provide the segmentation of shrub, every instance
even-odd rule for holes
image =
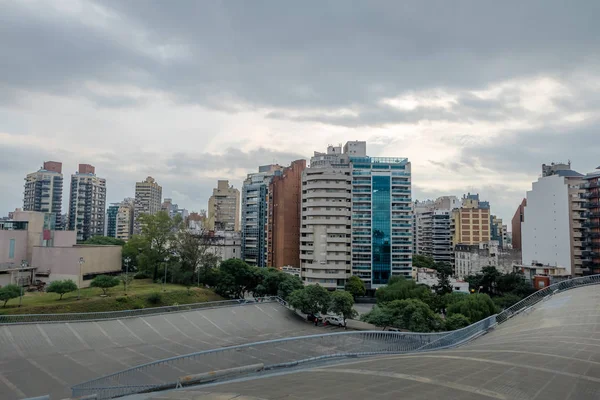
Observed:
[[[17,285],[13,284],[10,284],[0,288],[0,301],[4,301],[4,307],[6,306],[7,302],[11,299],[19,297],[21,292],[21,288]]]
[[[162,297],[160,293],[156,292],[151,294],[150,294],[147,299],[148,303],[155,305],[160,304],[162,300]]]
[[[131,308],[135,310],[139,309],[143,309],[145,308],[143,303],[138,301],[136,301],[132,306]]]
[[[134,276],[134,279],[148,279],[151,277],[146,272],[140,271],[141,272],[137,272]]]
[[[58,280],[51,282],[46,291],[52,293],[56,293],[60,295],[59,300],[62,300],[64,294],[77,290],[77,284],[72,280]]]
[[[122,296],[124,297],[117,297],[116,300],[118,303],[126,303],[130,300],[128,299],[130,298]]]
[[[99,275],[94,278],[90,283],[90,287],[97,287],[102,289],[104,295],[106,295],[109,288],[115,287],[115,286],[119,285],[120,281],[118,278],[112,276],[104,275]]]

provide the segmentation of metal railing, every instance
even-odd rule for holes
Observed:
[[[497,320],[499,324],[504,322],[514,316],[533,306],[539,302],[547,299],[554,294],[560,292],[578,287],[591,285],[600,284],[600,275],[591,275],[563,281],[546,287],[537,291],[531,295],[510,307],[507,308],[497,315]]]
[[[457,345],[485,332],[496,324],[495,315],[467,327],[453,332],[423,333],[409,333],[382,331],[342,332],[272,340],[210,350],[166,359],[145,364],[71,387],[73,397],[96,395],[98,399],[108,399],[125,395],[167,389],[218,380],[220,376],[227,377],[291,367],[306,363],[335,358],[387,354],[398,354],[433,350]]]
[[[89,321],[115,319],[119,319],[168,313],[189,311],[203,309],[236,306],[261,302],[276,302],[287,305],[280,297],[273,296],[259,298],[228,300],[188,304],[168,306],[145,308],[132,310],[112,311],[102,312],[80,313],[44,314],[22,314],[0,315],[0,325],[63,322],[71,322],[78,321],[82,322]]]

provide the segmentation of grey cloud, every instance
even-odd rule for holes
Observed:
[[[350,105],[374,106],[381,97],[392,96],[404,91],[440,87],[452,88],[481,87],[492,81],[543,72],[568,74],[573,68],[584,66],[593,71],[598,65],[598,40],[600,32],[594,18],[600,11],[597,1],[579,2],[576,7],[557,1],[503,2],[481,1],[378,2],[351,5],[341,0],[295,4],[261,1],[244,4],[226,2],[202,3],[192,1],[136,3],[119,1],[97,2],[123,18],[123,34],[135,35],[138,28],[159,54],[173,48],[184,52],[183,58],[163,59],[129,48],[95,28],[73,21],[62,21],[55,15],[35,15],[17,3],[8,3],[0,41],[6,61],[0,71],[19,87],[34,87],[38,90],[55,90],[78,85],[82,80],[95,78],[107,82],[127,82],[168,91],[181,100],[216,106],[214,99],[226,94],[250,104],[284,107],[338,107]],[[385,120],[384,116],[367,112],[367,120]],[[353,121],[323,121],[351,125]]]

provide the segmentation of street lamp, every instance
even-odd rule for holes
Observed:
[[[80,257],[78,262],[79,264],[79,277],[78,282],[79,280],[78,291],[78,301],[80,298],[80,293],[82,281],[82,266],[85,262],[84,258],[82,257]]]
[[[164,260],[164,273],[163,288],[163,292],[166,292],[166,288],[167,270],[167,265],[170,258],[167,255]]]
[[[130,257],[126,257],[124,260],[126,266],[126,270],[125,287],[125,295],[127,295],[128,276],[128,271],[129,263],[131,260],[131,258]]]
[[[21,281],[21,271],[28,266],[28,262],[26,260],[22,260],[21,265],[21,269],[19,269],[18,274],[18,280],[20,288],[20,295],[19,306],[20,308],[22,304],[23,294],[23,285]]]

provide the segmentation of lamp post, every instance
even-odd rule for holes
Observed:
[[[126,257],[124,260],[126,266],[126,270],[125,287],[125,295],[127,295],[128,276],[128,271],[129,263],[131,260],[131,258],[130,257]]]
[[[26,260],[22,260],[21,265],[21,269],[19,269],[18,277],[18,281],[20,288],[20,295],[19,306],[20,308],[22,304],[23,294],[23,286],[21,280],[21,271],[28,266],[28,262]]]
[[[84,258],[82,257],[80,257],[78,262],[79,264],[79,275],[78,296],[78,300],[80,299],[80,295],[82,280],[82,266],[85,262]]]
[[[168,255],[164,260],[164,273],[163,288],[163,292],[166,292],[166,288],[167,270],[167,266],[169,259]]]

